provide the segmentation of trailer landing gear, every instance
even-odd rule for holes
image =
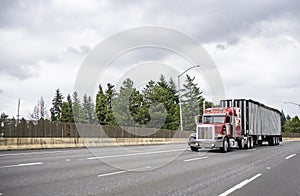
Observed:
[[[196,152],[197,150],[198,152],[198,148],[193,146],[189,147],[191,148],[191,150]]]

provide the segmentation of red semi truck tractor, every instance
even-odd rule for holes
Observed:
[[[210,148],[208,149],[219,148],[222,152],[226,152],[233,148],[253,148],[254,145],[261,145],[265,140],[270,145],[279,145],[279,142],[282,141],[281,126],[281,113],[276,109],[266,106],[263,104],[252,100],[242,99],[236,99],[232,100],[220,100],[220,107],[216,108],[206,108],[202,117],[202,123],[196,126],[196,132],[191,135],[188,143],[192,151],[197,151],[201,148]]]

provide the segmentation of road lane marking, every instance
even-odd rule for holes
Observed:
[[[1,166],[0,165],[0,169],[3,168],[19,167],[29,166],[38,165],[45,164],[42,162],[37,162],[33,163],[26,163],[13,165]]]
[[[287,160],[297,155],[295,154],[291,154],[293,155],[290,155],[284,158]]]
[[[186,162],[198,160],[205,159],[208,157],[204,156],[206,157],[201,157],[195,158],[184,160]]]
[[[119,174],[127,172],[128,171],[117,171],[119,172],[114,172],[103,174],[98,175],[98,177],[102,177],[107,176]]]
[[[233,187],[221,194],[218,196],[226,196],[239,189],[246,185],[263,174],[260,173],[256,175],[249,179],[247,179]]]
[[[118,155],[110,155],[98,157],[93,157],[85,158],[88,160],[100,159],[111,158],[123,157],[134,156],[143,155],[156,154],[169,152],[182,151],[186,149],[176,149],[174,150],[158,151],[149,152],[137,153],[128,154]]]
[[[153,167],[149,166],[145,166],[147,167],[143,167],[132,169],[128,169],[127,171],[131,172],[140,171],[144,171],[149,170]]]

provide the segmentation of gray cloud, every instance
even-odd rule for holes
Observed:
[[[160,1],[146,6],[145,17],[148,21],[157,23],[158,24],[168,24],[168,26],[178,27],[183,31],[190,33],[202,43],[214,41],[227,41],[235,37],[244,36],[242,35],[255,33],[259,34],[264,32],[259,32],[253,27],[263,21],[275,21],[283,17],[298,17],[300,8],[300,4],[297,0],[281,1],[243,1],[239,2],[233,1],[188,1],[190,3],[174,1]]]
[[[0,75],[5,75],[7,80],[14,77],[10,82],[16,85],[14,79],[19,78],[21,83],[26,79],[36,78],[41,75],[48,76],[47,81],[43,80],[48,89],[57,88],[51,81],[56,80],[47,71],[52,70],[69,71],[64,67],[69,66],[80,65],[82,58],[90,52],[91,48],[107,37],[123,30],[139,26],[150,25],[166,26],[186,33],[192,36],[198,41],[205,46],[220,67],[227,70],[224,74],[225,83],[229,85],[228,89],[237,89],[238,94],[242,91],[241,85],[249,90],[244,95],[256,94],[255,86],[261,84],[260,90],[268,88],[263,95],[272,99],[273,90],[270,86],[275,85],[282,92],[292,93],[293,89],[298,89],[296,85],[300,83],[299,76],[298,60],[300,33],[300,2],[296,0],[270,0],[260,1],[256,0],[236,1],[199,1],[193,0],[186,2],[177,0],[173,1],[169,0],[138,1],[132,0],[126,2],[121,0],[109,1],[75,1],[69,2],[18,0],[2,0],[0,8]],[[169,53],[158,50],[144,49],[125,54],[114,63],[119,64],[129,64],[169,58]],[[261,74],[252,71],[252,65],[256,65]],[[51,68],[44,68],[50,65],[44,65],[43,71],[40,64],[45,63],[50,63]],[[6,94],[10,90],[3,88],[1,94]],[[254,82],[246,80],[249,76],[255,78]],[[282,70],[277,70],[271,73],[275,68],[282,66]],[[43,92],[37,85],[35,89],[38,92]],[[296,94],[293,99],[300,99]],[[32,86],[29,82],[26,86]],[[68,75],[61,72],[63,76]],[[233,77],[234,72],[238,73]]]
[[[91,50],[91,47],[86,45],[82,45],[82,47],[81,45],[79,49],[77,49],[75,48],[70,46],[70,47],[67,48],[67,51],[70,53],[80,55],[84,55],[88,54]]]

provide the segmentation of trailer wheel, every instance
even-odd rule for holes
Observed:
[[[190,147],[192,151],[198,151],[198,148],[193,146]]]
[[[229,147],[227,139],[224,139],[223,143],[223,147],[221,149],[222,152],[224,153],[228,152],[228,149]]]
[[[271,147],[272,146],[274,145],[274,141],[273,137],[269,137],[271,138],[268,138],[268,143]]]
[[[248,148],[252,149],[254,145],[254,142],[252,137],[249,137],[250,143],[250,147]]]

